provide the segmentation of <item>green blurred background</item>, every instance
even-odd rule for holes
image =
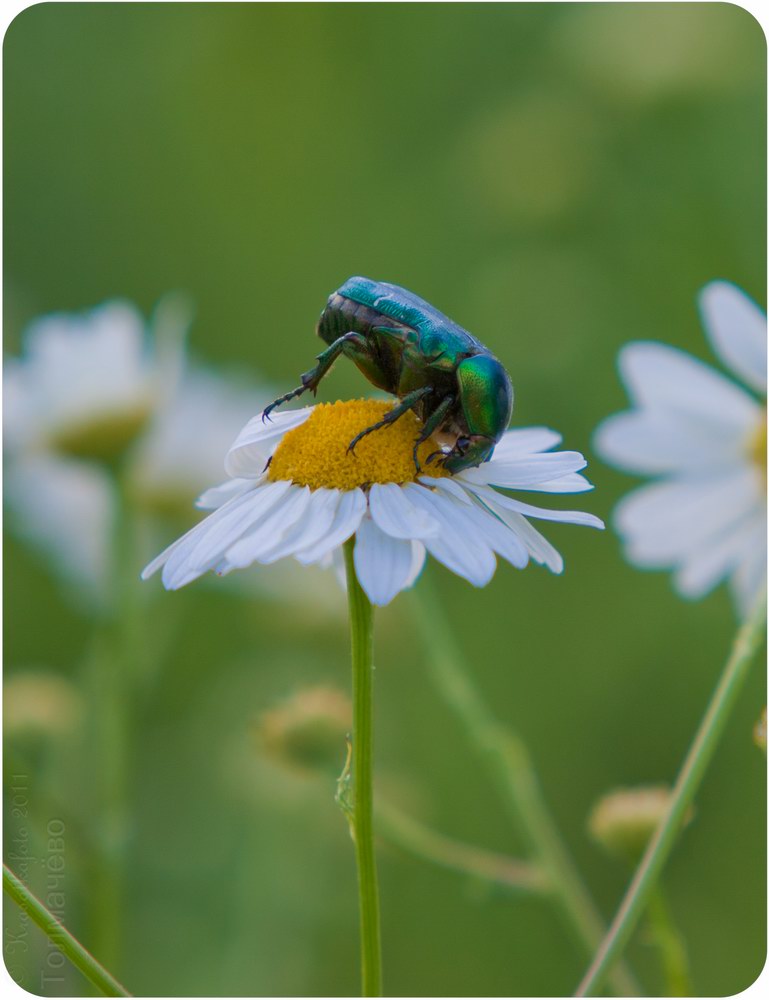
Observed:
[[[472,330],[506,363],[516,387],[516,425],[547,424],[564,432],[565,447],[585,451],[596,490],[582,504],[604,517],[633,482],[601,465],[589,448],[596,422],[626,404],[615,370],[616,352],[630,338],[660,338],[710,360],[695,308],[696,291],[711,278],[728,277],[765,304],[765,41],[757,22],[728,4],[39,4],[17,17],[5,38],[5,352],[17,353],[24,324],[46,311],[81,309],[117,295],[134,300],[146,313],[169,288],[188,291],[198,306],[191,342],[196,352],[291,388],[317,351],[313,325],[327,295],[353,273],[409,286]],[[148,584],[146,642],[165,640],[155,690],[134,721],[132,866],[118,974],[137,995],[340,995],[357,993],[356,897],[351,846],[329,784],[292,776],[257,758],[248,733],[258,712],[307,682],[349,683],[344,617],[308,606],[247,600],[203,583],[170,596]],[[584,821],[595,798],[614,785],[671,780],[724,658],[736,622],[724,588],[697,605],[678,600],[665,573],[641,573],[624,564],[615,535],[553,525],[545,532],[567,558],[563,577],[501,565],[491,585],[480,591],[436,568],[433,575],[483,692],[528,741],[555,814],[607,918],[618,900],[628,873],[590,842]],[[380,853],[386,988],[390,995],[562,995],[572,992],[586,959],[547,902],[506,897],[385,847]],[[667,868],[671,906],[686,934],[697,992],[718,996],[743,990],[763,967],[765,943],[765,763],[750,734],[766,696],[756,669],[697,800],[697,815]],[[428,680],[404,595],[377,616],[377,768],[394,798],[447,833],[513,854],[522,850],[491,785]],[[6,672],[42,665],[76,681],[95,623],[65,599],[44,561],[11,539],[6,547]],[[53,811],[67,821],[67,923],[88,941],[87,814],[81,806],[93,761],[37,746],[30,767],[30,826],[41,835]],[[628,954],[651,994],[663,989],[650,943],[640,934]],[[340,364],[323,387],[322,398],[362,394],[367,388],[353,366]],[[15,968],[20,982],[35,993],[47,946],[41,942]],[[83,982],[72,972],[51,994],[80,992]],[[6,839],[18,823],[7,809]]]

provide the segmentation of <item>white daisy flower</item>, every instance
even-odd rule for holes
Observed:
[[[587,463],[579,452],[550,452],[561,436],[543,427],[507,431],[489,461],[451,477],[442,475],[439,467],[425,464],[436,443],[427,441],[419,449],[420,463],[433,474],[417,474],[413,459],[413,443],[419,432],[418,420],[411,412],[389,427],[361,439],[352,455],[346,449],[356,434],[380,420],[393,403],[373,400],[354,400],[277,413],[267,423],[258,415],[245,426],[226,456],[225,469],[232,479],[202,494],[197,505],[214,512],[150,563],[142,573],[145,579],[160,569],[166,589],[177,589],[212,569],[221,575],[258,563],[269,564],[290,556],[304,564],[340,562],[342,544],[355,534],[354,563],[361,585],[374,605],[385,605],[416,580],[428,553],[477,587],[486,585],[494,573],[497,554],[522,569],[530,558],[559,574],[564,566],[560,554],[528,521],[532,518],[603,527],[601,520],[587,513],[538,508],[493,488],[554,493],[580,492],[593,488],[580,473]]]
[[[185,514],[190,500],[221,471],[221,455],[253,409],[271,395],[198,365],[189,365],[157,402],[157,408],[129,454],[122,475],[132,503],[151,514]],[[116,512],[115,485],[104,466],[43,449],[10,449],[12,456],[6,472],[5,496],[16,532],[50,558],[65,580],[78,584],[91,599],[105,595],[110,575],[110,552]],[[12,422],[19,414],[6,399],[6,414]]]
[[[737,287],[723,280],[707,284],[700,296],[700,312],[712,349],[727,368],[745,384],[745,388],[686,353],[658,342],[629,343],[619,354],[619,370],[635,408],[608,418],[597,430],[595,446],[605,460],[628,472],[659,477],[656,481],[629,494],[615,509],[614,523],[625,544],[627,558],[640,567],[673,570],[676,589],[684,597],[699,598],[727,578],[740,614],[746,614],[766,581],[766,410],[767,326],[765,313]]]
[[[24,358],[7,360],[4,372],[6,442],[13,451],[42,449],[78,457],[111,459],[122,452],[145,426],[161,386],[157,361],[146,349],[144,318],[131,304],[114,301],[80,314],[52,314],[34,322],[24,334]]]

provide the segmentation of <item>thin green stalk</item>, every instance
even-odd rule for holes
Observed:
[[[746,678],[749,667],[763,639],[766,620],[766,601],[763,595],[750,616],[737,633],[728,659],[680,771],[672,792],[668,810],[647,847],[608,932],[575,995],[580,997],[595,994],[627,945],[632,933],[648,904],[650,895],[670,854],[685,817],[719,741],[733,706]]]
[[[374,838],[373,809],[373,613],[371,605],[358,580],[353,561],[354,538],[344,544],[351,636],[353,680],[353,730],[352,753],[353,797],[351,820],[358,870],[362,992],[363,997],[379,997],[382,989],[379,903]]]
[[[660,885],[653,889],[648,902],[647,919],[654,943],[659,952],[665,984],[665,995],[673,997],[685,997],[694,995],[690,979],[686,948],[680,932],[674,921]]]
[[[550,892],[551,888],[543,872],[535,865],[450,838],[429,828],[380,798],[377,805],[376,814],[382,834],[393,844],[424,860],[467,876],[478,878],[516,892],[524,892],[541,894]]]
[[[423,578],[414,593],[417,604],[415,620],[427,650],[426,664],[432,675],[436,687],[463,726],[470,741],[486,762],[510,812],[525,839],[530,855],[536,859],[553,887],[553,898],[557,900],[568,922],[588,953],[594,952],[605,931],[602,919],[569,854],[545,801],[540,784],[525,744],[510,728],[499,723],[482,699],[453,637],[450,623],[428,580]],[[619,996],[637,996],[641,991],[627,967],[621,965],[612,974],[612,986]]]
[[[93,730],[92,758],[97,769],[94,782],[97,825],[94,849],[94,882],[100,887],[91,900],[92,925],[89,939],[100,958],[113,967],[120,965],[126,873],[126,855],[129,833],[129,772],[131,727],[137,676],[137,599],[138,577],[133,517],[124,471],[118,467],[115,471],[115,509],[111,559],[112,587],[109,617],[96,641],[89,668],[89,684]]]
[[[51,941],[73,964],[104,996],[117,997],[128,997],[132,995],[101,965],[8,867],[3,864],[3,888],[10,898],[35,922]]]

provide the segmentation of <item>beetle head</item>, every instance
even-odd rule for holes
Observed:
[[[493,451],[495,442],[491,441],[488,437],[481,435],[459,436],[452,449],[446,455],[442,463],[442,467],[452,474],[459,472],[464,469],[477,466],[490,457]]]
[[[500,362],[490,354],[473,356],[462,361],[457,368],[457,377],[461,410],[459,418],[460,433],[454,446],[443,463],[447,471],[454,473],[480,464],[491,456],[495,445],[507,429],[512,411],[513,401],[513,391],[509,376]]]

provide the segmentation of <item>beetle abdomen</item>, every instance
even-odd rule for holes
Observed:
[[[351,332],[357,332],[367,336],[374,326],[393,325],[391,320],[380,311],[366,304],[354,300],[336,291],[330,296],[317,324],[317,335],[329,345],[345,334]]]

